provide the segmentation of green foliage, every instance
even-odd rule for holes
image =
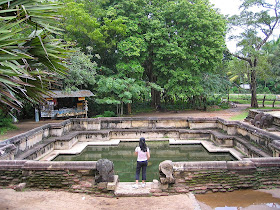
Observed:
[[[240,60],[236,58],[232,58],[232,60],[227,61],[227,66],[226,71],[230,82],[233,82],[239,85],[242,84],[248,84],[249,82],[249,65],[246,61]]]
[[[0,108],[0,135],[6,134],[5,133],[9,130],[16,129],[16,125],[15,127],[12,123],[12,119],[11,116],[4,114],[2,110]]]
[[[34,120],[35,118],[35,113],[34,106],[33,104],[29,102],[25,102],[23,105],[23,108],[19,111],[21,112],[17,113],[17,118],[19,121],[23,120],[30,119]]]
[[[204,73],[206,74],[203,74],[202,82],[203,80],[202,87],[204,91],[203,94],[207,96],[212,96],[216,94],[227,94],[229,90],[230,84],[228,80],[220,75],[215,74],[211,73]]]
[[[90,55],[86,55],[78,49],[77,48],[75,52],[71,54],[69,62],[65,66],[69,69],[66,77],[63,77],[63,81],[64,87],[67,91],[68,90],[91,89],[96,83],[96,75],[97,65],[96,63],[91,61],[92,56]]]
[[[95,76],[96,84],[92,87],[96,95],[96,102],[100,104],[112,104],[119,107],[137,100],[146,100],[152,98],[157,94],[166,100],[183,100],[198,96],[212,94],[212,90],[219,90],[215,85],[221,86],[217,79],[217,67],[221,62],[225,44],[224,40],[226,24],[224,17],[219,14],[212,7],[208,0],[199,0],[189,1],[181,0],[177,1],[159,0],[133,0],[129,1],[123,0],[118,1],[100,0],[95,1],[77,0],[61,0],[65,6],[60,12],[63,16],[62,22],[66,31],[65,37],[72,41],[76,41],[78,46],[85,52],[89,52],[87,46],[91,47],[90,54],[95,55],[90,60],[96,62],[98,68]],[[205,82],[205,77],[212,78]],[[77,76],[73,75],[71,80]]]
[[[263,86],[259,87],[258,86],[257,90],[259,94],[270,94],[271,92],[268,87],[261,87]]]
[[[98,82],[98,86],[97,91],[98,95],[97,96],[96,102],[100,104],[116,104],[114,105],[125,103],[132,103],[132,99],[134,98],[136,99],[140,99],[141,95],[147,94],[147,90],[143,84],[140,84],[144,82],[138,82],[134,79],[128,78],[123,79],[119,78],[111,77],[101,77]]]
[[[251,100],[251,107],[258,107],[256,95],[257,84],[256,80],[257,76],[265,76],[268,74],[265,72],[261,72],[264,68],[269,69],[269,65],[267,65],[267,58],[261,49],[271,36],[274,32],[279,23],[279,13],[280,5],[278,0],[273,2],[266,0],[242,0],[241,8],[242,10],[239,15],[235,15],[229,18],[229,21],[233,27],[238,27],[244,29],[239,35],[231,37],[239,41],[237,45],[240,49],[240,51],[233,55],[239,59],[246,61],[250,67],[250,80],[252,97]],[[259,7],[256,11],[255,7]]]
[[[100,115],[96,115],[96,117],[116,117],[116,114],[112,111],[104,111],[104,113]]]
[[[116,48],[116,44],[125,33],[126,27],[123,23],[124,22],[122,18],[116,16],[116,12],[114,8],[106,6],[108,2],[103,0],[94,1],[78,0],[79,1],[71,0],[61,0],[65,6],[59,11],[63,16],[63,20],[62,20],[66,33],[65,32],[66,39],[76,41],[80,47],[82,47],[85,51],[87,46],[91,46],[93,49],[93,54],[97,53],[101,55],[101,59],[109,58],[107,57],[108,51],[114,51]]]
[[[57,13],[58,5],[56,4],[43,3],[38,0],[13,0],[9,1],[1,1],[0,4],[0,63],[0,109],[7,111],[13,108],[19,110],[22,106],[22,102],[27,100],[33,103],[42,101],[42,94],[45,93],[48,86],[51,82],[54,82],[53,78],[58,74],[65,74],[65,67],[61,64],[67,53],[64,49],[64,45],[60,40],[53,37],[61,32],[59,25]]]
[[[271,41],[267,43],[266,44],[263,48],[263,51],[267,54],[268,60],[271,66],[270,69],[271,70],[270,77],[266,79],[266,84],[273,93],[279,93],[280,91],[279,80],[280,82],[280,38],[279,38],[275,41]]]
[[[122,1],[115,7],[119,8],[118,13],[125,17],[127,28],[127,38],[118,45],[119,54],[121,55],[118,66],[122,67],[123,72],[128,72],[136,78],[142,75],[142,78],[147,78],[149,82],[154,83],[164,88],[164,96],[184,98],[201,94],[205,91],[202,86],[202,74],[205,72],[213,72],[222,59],[224,42],[225,23],[224,19],[211,8],[208,1],[195,1],[191,2],[185,1],[153,1],[153,3],[143,0],[136,1]],[[133,68],[134,72],[129,68],[140,63],[144,69],[141,73],[141,68]],[[138,74],[135,74],[135,69],[139,69]]]

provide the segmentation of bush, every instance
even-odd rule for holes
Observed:
[[[232,93],[239,93],[239,89],[236,87],[232,87],[231,90]]]
[[[103,111],[105,112],[101,115],[96,115],[96,117],[116,117],[116,114],[112,111]]]
[[[17,127],[12,124],[12,117],[3,113],[3,112],[0,108],[0,135],[6,134],[5,133],[9,130],[17,129],[15,128]]]
[[[18,117],[16,117],[20,120],[35,119],[35,112],[34,107],[32,103],[26,102],[28,103],[24,103],[24,105],[20,112],[18,113]]]

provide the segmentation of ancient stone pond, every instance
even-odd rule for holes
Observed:
[[[172,160],[173,162],[196,161],[232,161],[237,159],[228,152],[214,152],[210,153],[201,144],[179,145],[170,145],[168,141],[162,141],[149,141],[148,146],[152,154],[152,156],[149,161],[147,175],[147,181],[153,181],[154,179],[158,179],[159,175],[159,164],[165,160]],[[76,155],[66,154],[62,155],[58,155],[53,161],[86,161],[102,159],[106,158],[113,161],[115,174],[119,175],[119,180],[123,182],[133,182],[135,178],[136,159],[134,155],[134,150],[137,145],[138,147],[138,142],[120,142],[118,146],[89,146],[84,149],[80,154]]]
[[[1,143],[0,148],[1,152],[0,171],[1,180],[0,185],[5,186],[26,182],[28,187],[47,188],[62,188],[74,192],[83,192],[94,193],[115,191],[117,183],[133,179],[134,172],[126,177],[128,173],[119,170],[125,163],[133,160],[132,152],[140,137],[145,137],[147,143],[154,151],[154,160],[151,159],[150,167],[155,169],[152,176],[153,184],[148,194],[163,192],[168,193],[180,193],[193,192],[197,193],[216,192],[229,192],[239,189],[252,189],[280,187],[280,140],[279,136],[245,123],[233,121],[229,122],[218,118],[100,118],[96,119],[70,119],[58,124],[49,124],[12,138]],[[110,159],[116,155],[123,155],[116,158],[123,159],[120,163],[115,159],[111,161],[115,168],[105,165],[99,160]],[[79,161],[80,154],[87,156],[89,160]],[[73,161],[68,161],[69,155],[78,155]],[[63,154],[67,161],[50,161],[60,159]],[[110,179],[104,178],[104,172],[110,174]],[[117,145],[125,147],[117,151]],[[104,150],[104,154],[99,153],[95,150]],[[122,168],[133,168],[133,161],[130,166]],[[180,157],[173,157],[176,152]],[[155,157],[158,152],[160,157]],[[188,153],[189,149],[193,153]],[[132,157],[129,161],[128,156]]]

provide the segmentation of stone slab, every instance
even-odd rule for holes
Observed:
[[[107,190],[112,191],[116,190],[116,189],[119,179],[118,175],[114,175],[114,181],[112,182],[108,182],[107,186]]]
[[[150,191],[152,186],[152,182],[147,182],[145,187],[143,189],[139,183],[139,189],[133,188],[133,184],[134,186],[135,182],[118,182],[115,192],[115,195],[119,197],[130,197],[143,196],[143,197],[147,196],[151,196],[151,195]]]
[[[265,114],[269,114],[273,116],[273,117],[277,117],[280,118],[280,111],[272,111],[270,112],[265,112]]]

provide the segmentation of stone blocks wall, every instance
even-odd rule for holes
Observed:
[[[46,162],[18,160],[16,161],[0,161],[0,186],[5,187],[9,187],[13,188],[20,183],[27,183],[26,187],[35,188],[45,189],[56,188],[67,190],[73,192],[100,193],[102,191],[107,192],[106,184],[102,183],[103,186],[96,185],[94,178],[97,172],[96,167],[96,161],[70,162]]]
[[[224,162],[226,161],[210,162],[177,162],[173,163],[173,176],[175,179],[175,184],[163,185],[162,187],[163,191],[170,192],[187,192],[191,191],[197,193],[206,193],[207,191],[216,192],[224,192],[248,188],[255,189],[278,188],[280,187],[280,158],[256,158],[252,159],[247,159],[244,161],[232,161]]]

